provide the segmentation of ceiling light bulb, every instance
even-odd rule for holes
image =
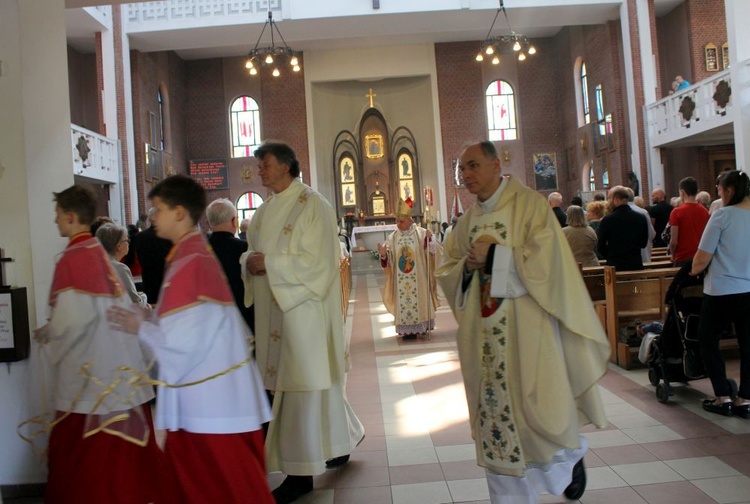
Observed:
[[[526,59],[526,55],[522,52],[521,52],[518,57],[519,62],[520,61],[524,61]]]
[[[491,55],[494,53],[494,49],[492,45],[488,45],[485,50],[485,52],[487,55]]]
[[[528,54],[532,55],[536,53],[537,52],[535,47],[533,46],[534,45],[530,46],[528,50]]]
[[[257,69],[253,67],[253,68],[250,69],[249,74],[252,75],[257,75]]]
[[[246,62],[246,68],[250,69],[253,68],[253,63],[251,59],[248,59]]]
[[[265,63],[270,64],[274,63],[273,62],[273,58],[271,54],[268,54],[265,59]]]
[[[484,58],[481,52],[477,54],[475,59],[480,62],[483,61]]]
[[[298,65],[294,65],[293,70],[295,72],[299,72],[300,70],[300,66]]]
[[[290,63],[293,66],[298,66],[299,62],[297,57],[295,56],[291,58]]]
[[[495,56],[492,60],[492,64],[494,65],[498,65],[500,62],[500,58],[497,56]]]
[[[513,50],[515,51],[519,51],[521,50],[521,46],[519,42],[517,41],[516,40],[513,46]]]
[[[280,74],[280,70],[279,72],[278,68],[274,68],[272,74],[274,77],[278,77]]]

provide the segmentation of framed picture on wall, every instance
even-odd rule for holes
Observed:
[[[726,43],[723,43],[721,48],[722,52],[722,69],[726,69],[729,68],[730,63],[729,62],[729,49],[728,42],[724,42]]]
[[[402,153],[398,159],[397,167],[399,179],[409,179],[413,178],[412,159],[410,155],[406,153]]]
[[[405,201],[407,201],[407,199],[411,199],[411,201],[414,201],[414,189],[412,180],[403,180],[399,182],[399,194],[401,198]]]
[[[371,134],[365,136],[365,154],[368,159],[378,159],[384,156],[384,152],[383,140],[382,135],[378,134]]]
[[[719,71],[719,58],[718,49],[715,44],[710,43],[705,46],[705,62],[707,71]]]
[[[536,190],[540,191],[547,190],[554,190],[558,188],[557,179],[557,172],[556,153],[540,153],[532,155],[536,186]]]
[[[386,214],[386,210],[385,199],[384,195],[381,193],[378,195],[372,195],[372,212],[374,216],[381,216]]]
[[[356,198],[356,188],[355,184],[342,184],[342,206],[356,206],[357,203]]]
[[[354,169],[354,162],[352,157],[346,155],[341,158],[339,165],[340,169],[340,179],[343,184],[355,182]]]

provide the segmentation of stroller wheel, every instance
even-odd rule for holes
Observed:
[[[660,379],[660,374],[659,370],[654,367],[650,367],[648,371],[648,378],[651,385],[655,386],[659,385]]]
[[[728,384],[730,388],[730,396],[732,399],[736,399],[738,394],[738,387],[737,382],[733,379],[729,378],[731,379],[728,379]]]
[[[661,383],[656,386],[656,395],[659,402],[663,403],[667,403],[672,392],[671,387],[665,383]]]

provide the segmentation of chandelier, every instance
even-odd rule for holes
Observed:
[[[294,72],[299,72],[301,68],[297,54],[287,45],[277,26],[272,16],[272,12],[269,9],[268,16],[260,35],[254,47],[248,54],[245,66],[248,70],[250,75],[258,75],[258,68],[263,66],[272,68],[272,74],[275,78],[281,75],[279,68],[281,64],[288,63]],[[259,47],[262,38],[265,30],[270,27],[271,45],[269,46]],[[274,37],[274,29],[281,42],[284,45],[276,45]]]
[[[520,33],[515,32],[510,25],[503,0],[500,0],[500,6],[497,11],[487,35],[486,39],[482,44],[479,51],[476,56],[476,61],[483,61],[485,57],[491,57],[492,64],[496,65],[500,64],[500,54],[504,45],[512,45],[512,50],[517,54],[518,61],[524,61],[528,55],[535,55],[536,49],[531,43],[528,37]],[[493,37],[490,36],[494,27],[496,20],[502,10],[510,35],[501,35]]]

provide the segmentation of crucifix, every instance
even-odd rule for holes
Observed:
[[[369,88],[369,92],[364,96],[368,98],[369,98],[369,107],[372,108],[374,107],[374,97],[378,95],[374,93],[373,92],[372,88]]]

